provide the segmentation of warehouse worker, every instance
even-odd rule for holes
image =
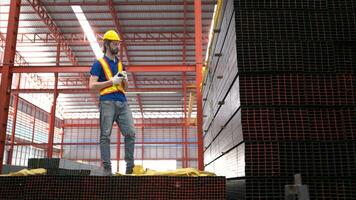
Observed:
[[[126,174],[131,174],[134,166],[134,159],[135,131],[134,123],[131,111],[126,99],[125,92],[128,87],[128,80],[125,66],[123,65],[121,60],[118,59],[117,55],[119,50],[118,47],[121,41],[118,33],[113,30],[108,30],[103,37],[104,46],[103,44],[104,57],[99,59],[93,64],[90,72],[91,74],[89,84],[89,89],[98,90],[100,94],[100,146],[101,158],[104,169],[104,175],[111,175],[112,169],[111,170],[110,149],[110,137],[111,135],[113,122],[116,122],[125,138],[125,150]]]

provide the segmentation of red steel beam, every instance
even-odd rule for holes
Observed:
[[[123,21],[149,21],[153,20],[164,21],[183,21],[184,19],[185,18],[177,17],[152,17],[148,18],[130,17],[125,17],[120,19]],[[66,19],[60,18],[52,18],[53,21],[66,22],[76,21],[78,19],[76,18],[64,18]],[[94,18],[88,18],[88,20],[89,22],[94,21],[112,21],[112,18],[103,18],[98,17]],[[22,19],[19,21],[24,22],[37,22],[40,20],[36,19]],[[203,20],[211,20],[211,18],[209,17],[204,17]],[[194,20],[194,18],[192,17],[187,17],[187,20]],[[0,20],[0,22],[4,21],[6,20]],[[86,11],[85,13],[87,13]]]
[[[61,141],[60,156],[58,157],[63,158],[63,148],[64,136],[64,132],[62,128],[61,133]]]
[[[57,66],[53,65],[55,66],[27,66],[25,67],[15,66],[10,69],[11,74],[12,73],[86,73],[91,70],[91,66],[81,66],[77,65],[63,66]],[[130,72],[194,72],[195,70],[195,66],[193,65],[128,65],[127,67],[127,71]],[[4,66],[0,66],[1,71],[3,67]]]
[[[163,32],[158,32],[154,33],[146,32],[139,32],[135,33],[122,33],[121,35],[125,40],[129,42],[142,41],[180,41],[185,40],[194,41],[194,35],[190,33],[185,33]],[[30,43],[43,42],[52,43],[57,41],[52,38],[52,33],[19,33],[18,37],[17,42],[22,43]],[[66,35],[67,41],[76,42],[89,42],[86,38],[84,33],[80,33],[76,32],[77,33],[67,33],[62,35]],[[103,33],[97,33],[96,36],[97,40],[101,43],[100,41],[102,37]],[[208,36],[204,34],[204,40],[208,40]]]
[[[136,79],[136,83],[139,85],[143,85],[160,86],[164,85],[177,86],[181,86],[182,84],[182,80],[175,79],[171,79],[171,80],[165,78],[161,79],[149,79],[145,78],[138,81]],[[83,79],[80,77],[62,77],[58,79],[59,83],[58,81],[59,86],[73,86],[84,85],[88,84],[88,79]],[[41,82],[42,83],[49,86],[53,84],[53,80],[49,79],[42,79]],[[187,80],[187,87],[195,87],[195,81],[191,80]],[[27,78],[22,80],[27,81]]]
[[[22,55],[17,51],[16,50],[15,59],[14,63],[18,65],[24,66],[28,66],[28,63]],[[0,41],[1,39],[2,43],[5,43],[6,41],[5,37],[1,34],[0,35]],[[1,68],[0,71],[1,73]]]
[[[145,102],[151,102],[155,103],[161,101],[168,102],[166,103],[174,102],[172,103],[177,102],[181,103],[181,98],[179,97],[167,98],[164,96],[160,96],[155,99],[145,99]],[[79,104],[73,102],[84,102],[83,97],[70,97],[70,99],[64,98],[59,98],[58,101],[60,101],[65,106],[70,105],[72,104],[65,104],[68,102],[72,102],[73,104],[71,105],[77,105]],[[156,105],[160,105],[160,103],[157,103],[158,104]]]
[[[84,108],[80,107],[81,108],[69,108],[64,111],[65,113],[66,114],[82,112],[84,115],[85,113],[92,114],[97,113],[97,110],[93,108],[94,105],[90,106],[92,107],[87,106]],[[157,114],[160,113],[167,113],[180,112],[181,110],[181,108],[177,108],[173,110],[167,110],[163,108],[162,110],[157,111],[157,109],[152,109],[148,108],[147,111],[148,112],[153,112]],[[138,114],[138,109],[134,109],[133,112]],[[92,109],[87,111],[86,111],[85,108],[89,109]],[[133,105],[138,107],[137,103],[136,105]],[[168,106],[170,105],[165,105]]]
[[[201,92],[202,76],[202,36],[202,28],[201,11],[202,9],[201,4],[201,0],[196,0],[194,1],[195,19],[195,47],[196,53],[195,51],[196,59],[196,87],[197,109],[197,124],[198,152],[198,169],[200,170],[204,170],[204,155],[203,142],[202,119],[202,96]]]
[[[184,33],[177,33],[161,32],[163,33],[157,32],[158,33],[139,32],[141,33],[122,34],[122,37],[124,37],[126,42],[131,43],[136,41],[155,42],[166,42],[168,41],[173,42],[177,42],[181,41],[185,38],[187,40],[192,43],[194,42],[194,37],[192,34]],[[20,33],[17,40],[18,43],[26,44],[35,43],[39,44],[44,43],[56,43],[57,41],[51,37],[53,37],[51,33]],[[89,44],[88,40],[85,38],[85,34],[81,33],[67,33],[66,36],[68,42],[79,44]],[[102,42],[101,40],[102,34],[96,34],[99,43],[101,44]],[[204,40],[208,40],[207,36],[204,36]]]
[[[184,103],[183,110],[184,114],[184,118],[183,123],[187,124],[187,99],[186,92],[187,94],[186,79],[186,75],[187,74],[183,73],[183,87]],[[187,160],[188,156],[187,151],[187,147],[188,146],[184,145],[182,156],[183,156],[183,168],[189,167],[188,166]],[[183,131],[183,137],[182,137],[184,142],[188,141],[187,140],[187,126],[184,126]]]
[[[12,158],[14,146],[16,129],[17,118],[18,108],[19,98],[19,94],[14,94],[13,97],[13,110],[14,108],[13,116],[12,129],[11,133],[10,146],[8,153],[7,164],[10,165],[12,164]],[[21,74],[18,74],[18,78],[16,84],[16,90],[19,90],[21,81]]]
[[[182,9],[170,10],[157,9],[153,10],[133,10],[129,9],[131,10],[123,10],[119,12],[122,13],[126,13],[130,14],[137,13],[143,14],[152,13],[174,13],[182,13]],[[73,11],[68,11],[62,10],[64,11],[51,11],[52,14],[73,14]],[[104,11],[90,10],[86,10],[85,13],[88,14],[102,14],[103,12]],[[35,14],[35,12],[31,11],[22,11],[21,14]],[[213,10],[203,10],[202,13],[204,13],[213,14]],[[9,4],[0,4],[0,6],[9,6]],[[9,14],[9,12],[0,12],[3,14]],[[193,12],[195,10],[188,10],[189,12]],[[138,8],[140,8],[139,6]]]
[[[135,123],[135,127],[176,127],[191,126],[195,126],[194,123],[146,123],[148,124],[142,123]],[[81,128],[79,127],[87,128],[85,127],[92,128],[99,128],[100,126],[100,124],[62,124],[62,127],[65,128]],[[115,125],[114,123],[113,127],[117,127],[116,123]]]
[[[36,13],[41,19],[45,24],[44,28],[48,28],[56,41],[56,42],[61,44],[61,49],[65,52],[72,63],[74,64],[78,63],[77,58],[76,60],[75,55],[69,45],[66,41],[65,37],[60,33],[59,29],[56,25],[55,23],[49,15],[44,6],[43,6],[41,1],[37,0],[27,0],[32,7]]]
[[[141,2],[143,1],[136,2],[132,2],[128,1],[124,2],[115,2],[115,6],[165,6],[178,6],[183,4],[179,2],[174,2],[167,0],[169,1],[161,2],[156,2],[158,1],[152,2]],[[66,0],[68,1],[59,2],[53,1],[55,2],[47,2],[43,5],[48,6],[69,6],[73,5],[90,6],[105,6],[105,2],[97,1],[87,1],[83,0],[79,2],[78,1]],[[216,0],[206,2],[202,2],[202,5],[214,5],[216,4]],[[0,5],[1,6],[9,6],[12,4],[5,3],[1,4]],[[195,3],[191,2],[188,2],[188,5],[192,5]],[[29,4],[25,3],[24,2],[23,6],[29,6]],[[144,11],[139,11],[142,12],[146,12]],[[166,10],[167,12],[170,10]]]
[[[164,118],[164,120],[175,120],[177,122],[181,123],[183,119],[184,121],[184,118],[183,118]],[[82,120],[82,118],[72,118],[69,120]],[[150,119],[146,119],[150,122],[152,121]],[[99,120],[97,119],[92,119],[95,120]],[[136,123],[139,124],[143,124],[141,123]]]
[[[183,78],[182,76],[183,81],[183,85],[184,103],[184,123],[187,123],[187,98],[186,94],[187,92],[187,88],[186,73],[183,72]],[[184,145],[184,149],[182,146],[183,152],[183,166],[184,168],[188,167],[188,163],[187,159],[188,159],[187,145]],[[186,22],[187,14],[187,2],[188,1],[184,0],[184,32],[186,32],[186,28],[187,20]],[[183,53],[183,63],[186,64],[186,56],[187,58],[186,49],[186,41],[184,38]],[[187,126],[184,126],[183,131],[183,141],[186,142],[187,140]]]
[[[132,57],[139,58],[151,58],[157,56],[159,56],[161,58],[174,58],[181,57],[181,55],[172,55],[174,54],[169,55],[165,54],[166,55],[149,54],[145,55],[131,55]],[[48,55],[26,55],[27,58],[41,58],[45,59],[48,58],[56,58],[56,56]],[[77,58],[81,58],[84,59],[89,58],[91,61],[93,58],[93,56],[91,55],[78,55]],[[186,56],[192,57],[195,55],[188,55]],[[60,57],[64,58],[67,56],[62,56]]]
[[[161,24],[157,23],[155,24],[147,24],[129,25],[124,25],[121,27],[126,28],[179,28],[184,27],[184,25],[176,24]],[[73,29],[79,31],[81,30],[80,26],[74,25],[63,25],[62,24],[61,29]],[[47,28],[47,26],[39,25],[31,25],[27,26],[23,26],[19,27],[20,29],[37,28]],[[94,29],[107,28],[107,29],[112,28],[112,25],[92,25],[93,30]],[[203,28],[206,29],[210,28],[209,27],[210,21],[209,23],[203,24]],[[194,25],[187,25],[187,27],[192,28],[194,28]],[[5,28],[5,26],[0,26],[0,28]]]
[[[161,141],[163,142],[135,142],[135,144],[197,144],[197,142],[167,142]],[[77,146],[82,145],[97,145],[100,143],[94,142],[71,142],[69,143],[53,143],[53,145],[59,145],[63,144],[64,146],[67,145],[73,145]],[[49,144],[47,143],[37,143],[23,142],[19,142],[14,144],[16,146],[22,146],[31,145],[36,146],[34,145],[43,146],[41,145],[46,146]],[[117,144],[117,142],[112,142],[109,144]],[[120,145],[125,143],[121,142],[120,141]]]
[[[129,92],[182,92],[182,88],[180,87],[176,87],[178,88],[129,88]],[[58,89],[58,92],[62,94],[86,94],[97,93],[97,91],[91,90],[88,88],[67,88],[65,89]],[[52,89],[19,89],[18,91],[14,90],[12,90],[10,91],[14,94],[23,93],[54,93],[54,90]]]
[[[160,1],[146,2],[142,1],[136,2],[131,1],[115,2],[114,5],[117,6],[153,6],[151,7],[160,6],[179,6],[184,5],[180,2],[173,2],[169,0],[165,0],[167,1]],[[45,6],[69,6],[74,5],[93,6],[104,6],[105,2],[98,1],[94,2],[85,2],[87,1],[78,2],[70,0],[66,0],[68,1],[56,2],[46,2]],[[200,4],[204,5],[215,5],[216,1],[217,0],[213,0],[211,1],[205,1]],[[194,5],[194,2],[188,2],[188,5]]]
[[[56,41],[61,46],[62,52],[63,50],[68,57],[72,65],[78,65],[78,61],[76,58],[74,53],[70,47],[69,44],[64,36],[59,30],[59,29],[48,13],[40,0],[27,0],[27,2],[31,5],[34,10],[44,23],[51,33]],[[97,99],[95,95],[92,95],[93,100],[98,104]],[[80,74],[81,77],[84,77],[84,74]]]
[[[11,135],[10,143],[10,147],[8,153],[7,164],[12,164],[13,150],[14,149],[12,144],[13,144],[15,140],[15,136],[16,126],[18,106],[19,96],[15,94],[14,96],[13,94],[14,102],[14,106],[13,121]],[[28,62],[25,59],[20,53],[16,51],[14,62],[14,63],[19,65],[28,66]],[[17,84],[16,88],[19,89],[21,77],[21,73],[18,78]],[[0,39],[2,42],[6,42],[6,41],[5,37],[1,34],[0,35]]]
[[[184,44],[183,42],[171,42],[161,41],[157,41],[155,42],[128,42],[127,41],[126,46],[136,46],[134,47],[141,46],[150,46],[150,47],[159,45],[160,46],[167,46],[171,47],[178,46],[183,46]],[[41,45],[41,47],[53,47],[53,49],[56,45],[56,43],[52,42],[51,43],[45,42],[38,42],[36,43],[20,43],[16,46],[25,47],[38,47],[38,45]],[[76,46],[89,45],[89,42],[85,41],[86,42],[73,42],[72,41],[71,46]],[[189,42],[186,43],[186,45],[193,46],[194,44],[194,43],[189,41]],[[206,46],[208,42],[206,42],[204,41],[203,43],[205,47]]]
[[[2,171],[4,154],[6,138],[6,133],[9,110],[10,96],[13,73],[11,72],[10,68],[14,66],[15,57],[16,51],[16,44],[18,28],[20,12],[21,4],[21,0],[11,0],[10,7],[10,12],[8,20],[7,36],[6,39],[4,53],[4,57],[3,61],[4,65],[2,69],[2,74],[0,90],[0,98],[1,96],[0,105],[0,124],[1,122],[0,131],[0,172]]]
[[[90,158],[92,159],[85,158],[81,159],[83,158],[64,158],[67,160],[80,161],[93,162],[97,162],[102,160],[99,158]],[[181,158],[174,157],[172,158],[144,158],[142,157],[141,159],[139,158],[136,159],[141,160],[177,160],[179,161],[183,159]],[[189,158],[190,161],[195,161],[198,159],[196,158]],[[117,171],[119,171],[118,169]]]
[[[132,49],[128,49],[128,52],[182,52],[182,50],[180,49]],[[53,53],[57,51],[55,50],[48,49],[46,50],[42,50],[42,49],[39,51],[34,49],[32,50],[21,50],[21,53],[30,53],[34,52]],[[91,50],[76,50],[77,54],[78,52],[83,53],[89,53],[94,52]],[[195,52],[195,50],[193,49],[186,49],[186,52]]]
[[[119,21],[119,18],[117,14],[117,11],[115,10],[114,3],[112,0],[107,0],[107,6],[109,7],[110,13],[112,17],[111,21],[112,20],[113,20],[115,25],[116,30],[120,36],[121,39],[123,40],[121,46],[121,50],[124,50],[126,58],[128,63],[130,63],[129,57],[128,55],[127,48],[125,44],[125,38],[123,34],[122,33],[122,29],[121,25]]]
[[[171,64],[182,65],[182,60],[180,59],[175,60],[171,59],[161,60],[151,60],[143,59],[141,60],[133,60],[131,61],[138,65],[140,65],[137,63],[143,63],[151,65],[162,63],[158,65],[169,65]],[[55,63],[50,61],[44,61],[46,60],[39,62],[31,62],[31,65],[34,66],[55,66]],[[92,60],[84,60],[80,62],[82,66],[88,66],[92,64]],[[61,63],[64,65],[62,66],[74,66],[70,63],[65,61]],[[187,60],[188,64],[196,62],[195,61],[195,59],[190,59],[192,60]],[[54,73],[53,71],[52,73]]]
[[[134,2],[130,1],[116,2],[113,4],[116,6],[153,6],[151,7],[158,6],[179,6],[184,5],[180,2],[173,2],[169,0],[165,1],[163,1],[157,2],[158,1],[148,2],[142,2],[144,1]],[[65,0],[67,1],[55,2],[46,2],[45,5],[48,6],[69,6],[73,5],[92,6],[105,6],[105,2],[99,1],[80,1],[80,2],[69,0]],[[202,5],[215,5],[216,1],[217,0],[213,0],[211,1],[206,1],[202,2]],[[188,2],[188,5],[195,5],[194,2]]]

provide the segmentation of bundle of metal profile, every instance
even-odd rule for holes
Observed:
[[[310,1],[306,1],[284,0],[274,0],[273,2],[262,0],[234,0],[235,6],[245,10],[250,9],[274,9],[272,10],[281,9],[291,9],[289,10],[295,9],[318,10],[332,9],[330,10],[339,9],[344,10],[347,9],[355,9],[356,7],[356,2],[352,0],[334,0],[330,1],[326,0]]]
[[[225,177],[179,177],[157,176],[114,176],[110,177],[96,176],[29,176],[27,177],[0,177],[0,183],[2,187],[0,186],[1,198],[6,199],[24,199],[30,197],[33,199],[185,199],[189,200],[196,199],[208,199],[221,200],[226,198],[225,189]]]
[[[93,170],[97,169],[97,167],[68,160],[56,158],[32,158],[28,160],[28,168],[30,169],[43,168],[47,170],[47,175],[62,175],[77,176],[81,176],[90,175]]]
[[[356,18],[354,10],[356,6],[355,2],[350,0],[320,1],[296,1],[228,0],[224,2],[212,46],[203,87],[203,124],[205,149],[204,154],[205,169],[235,180],[240,178],[245,180],[228,186],[228,199],[284,199],[284,185],[293,183],[292,178],[294,174],[301,173],[302,177],[309,178],[306,183],[310,185],[311,199],[346,199],[354,196],[352,183],[347,177],[356,177],[356,160],[354,156],[356,149],[356,76],[355,43],[356,33],[354,29]],[[341,183],[337,184],[336,177]],[[235,35],[230,35],[233,30]]]
[[[285,185],[289,185],[293,183],[293,177],[245,177],[241,178],[229,179],[226,184],[227,189],[227,193],[228,199],[243,199],[247,200],[264,199],[285,199]],[[327,177],[308,177],[302,178],[303,184],[308,186],[309,194],[311,199],[321,199],[325,200],[344,199],[354,199],[356,192],[355,179],[350,178],[337,178],[331,179]]]
[[[57,175],[74,176],[89,176],[91,172],[90,170],[83,170],[67,169],[50,168],[48,168],[47,171],[46,175]]]

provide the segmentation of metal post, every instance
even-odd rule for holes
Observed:
[[[14,65],[14,60],[15,56],[17,35],[18,30],[19,18],[20,14],[21,0],[11,0],[9,16],[8,21],[6,42],[4,52],[4,58],[2,70],[2,75],[0,91],[0,98],[1,96],[0,105],[0,124],[1,122],[0,131],[0,172],[2,171],[4,155],[6,136],[7,123],[9,107],[10,99],[10,95],[12,80],[12,72],[10,72],[10,68]]]
[[[62,127],[61,134],[61,143],[60,154],[60,158],[63,158],[63,148],[64,134],[64,130]]]
[[[144,136],[145,138],[144,133],[144,126],[141,127],[142,134],[142,138],[141,153],[142,163],[143,165],[144,157]],[[142,119],[143,121],[143,118]]]
[[[187,139],[187,122],[188,124],[187,117],[187,97],[186,92],[187,94],[186,79],[186,73],[183,73],[183,84],[184,108],[184,116],[183,131],[183,141],[184,145],[182,145],[183,149],[183,168],[189,167],[188,166],[188,156],[187,143],[186,145]]]
[[[285,185],[285,200],[309,200],[310,198],[308,186],[302,184],[301,174],[296,174],[294,177],[294,184],[292,185]]]
[[[195,23],[195,46],[196,68],[196,90],[197,96],[196,94],[197,102],[197,125],[198,153],[198,169],[203,171],[204,167],[203,141],[202,120],[202,97],[201,93],[202,73],[202,35],[201,4],[201,0],[196,0],[194,1]]]
[[[187,125],[186,127],[187,121],[187,95],[186,97],[187,89],[186,78],[186,74],[187,73],[183,72],[183,81],[184,109],[184,126],[182,127],[183,129],[183,142],[187,142]],[[188,1],[184,0],[184,26],[183,45],[183,62],[185,65],[186,61],[186,37],[187,11],[187,2]],[[188,166],[188,161],[187,144],[183,144],[182,142],[182,152],[183,160],[182,158],[183,168],[189,167]]]
[[[55,83],[54,88],[53,99],[50,116],[49,129],[48,141],[47,152],[47,156],[48,158],[52,158],[53,154],[53,145],[55,130],[56,106],[58,95],[58,73],[55,73]],[[59,66],[60,58],[60,44],[59,42],[57,46],[56,65]]]
[[[33,118],[33,123],[32,121],[33,126],[32,131],[31,144],[35,143],[34,142],[34,135],[35,131],[36,117],[36,109],[37,111],[36,106],[33,106],[34,109],[33,110],[34,113]]]
[[[18,106],[19,98],[19,94],[14,94],[13,97],[13,109],[14,107],[13,115],[12,132],[10,142],[10,146],[7,159],[7,164],[10,165],[12,164],[12,158],[14,145],[15,139],[16,126],[17,118]],[[16,89],[19,90],[20,86],[21,76],[21,74],[18,74]]]

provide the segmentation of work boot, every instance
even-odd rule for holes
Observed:
[[[132,174],[133,172],[133,168],[127,168],[126,170],[126,174]]]
[[[104,167],[103,174],[103,176],[112,176],[112,172],[111,168],[108,168]]]

